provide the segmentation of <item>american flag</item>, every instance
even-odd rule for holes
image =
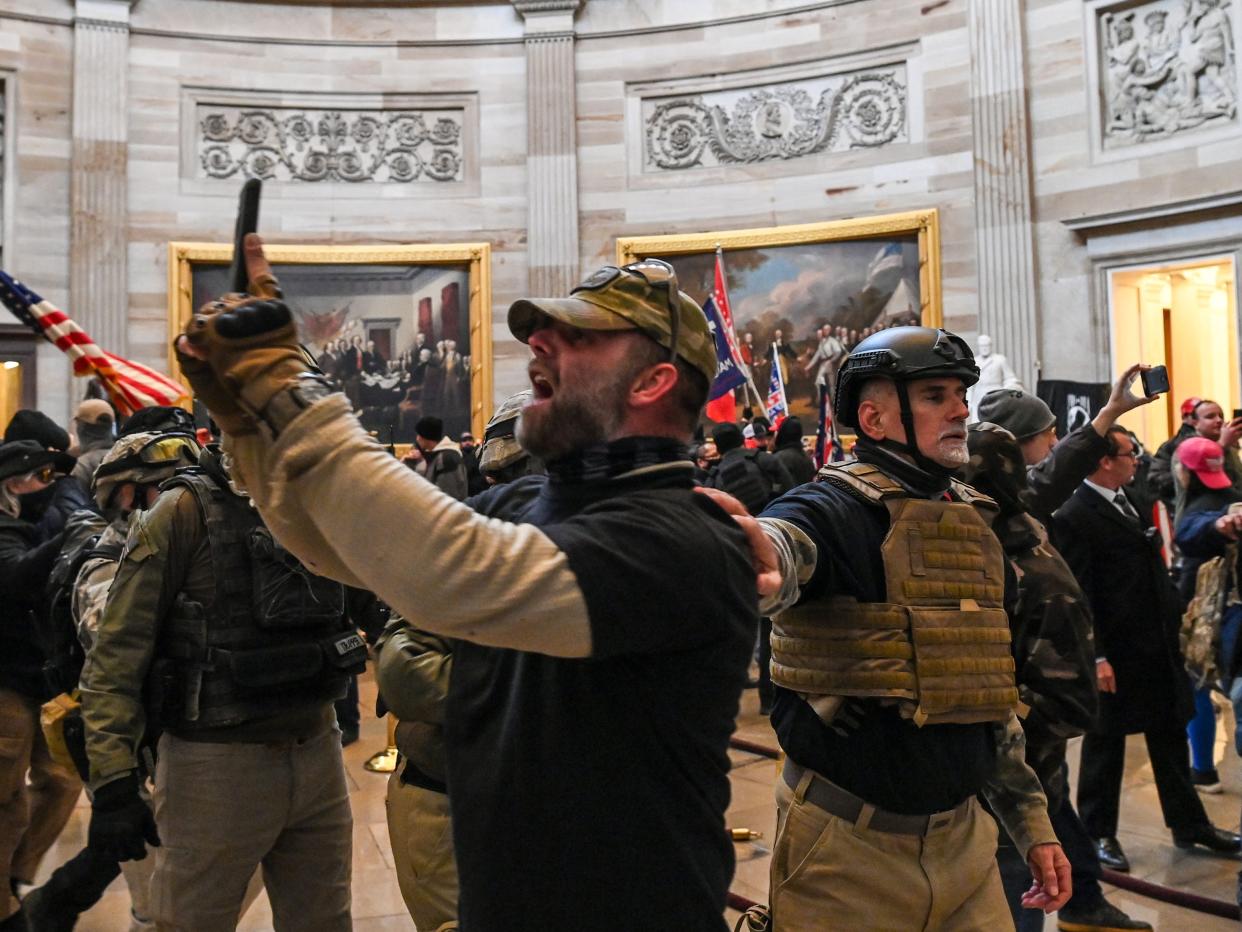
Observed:
[[[102,350],[82,329],[63,312],[5,272],[0,271],[0,300],[21,322],[69,355],[75,376],[97,376],[122,416],[128,416],[143,407],[172,405],[189,395],[180,383],[151,369]]]
[[[774,428],[779,427],[782,421],[787,417],[789,412],[786,392],[780,362],[779,354],[774,351],[771,354],[771,363],[768,396],[766,406],[766,413],[769,421]]]

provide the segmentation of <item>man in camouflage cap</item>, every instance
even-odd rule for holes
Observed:
[[[460,884],[459,918],[464,929],[509,930],[515,922],[551,930],[719,927],[734,858],[723,824],[729,796],[727,743],[746,676],[756,619],[756,577],[747,533],[710,499],[694,492],[688,445],[717,365],[703,311],[677,287],[672,268],[655,260],[599,271],[565,297],[518,300],[510,310],[510,329],[533,353],[528,369],[532,392],[515,426],[518,441],[547,465],[548,476],[530,476],[481,494],[468,506],[452,501],[370,441],[343,395],[310,371],[298,353],[294,317],[265,282],[268,271],[257,236],[246,238],[253,297],[229,297],[202,309],[177,344],[182,367],[221,427],[252,498],[278,538],[317,572],[371,590],[420,630],[458,640],[445,712],[447,765]],[[507,857],[504,847],[521,838],[522,857]],[[759,580],[766,591],[780,583],[770,572]]]
[[[1083,734],[1092,725],[1098,710],[1092,618],[1088,604],[1070,568],[1047,538],[1046,530],[1027,510],[1031,494],[1020,440],[1007,430],[987,421],[972,425],[967,436],[970,459],[963,479],[995,501],[999,509],[991,525],[1018,580],[1018,602],[1009,615],[1019,697],[1029,710],[1023,720],[1027,762],[1038,777],[1048,800],[1049,819],[1071,862],[1073,896],[1059,911],[1060,928],[1069,932],[1097,930],[1151,930],[1150,924],[1132,919],[1104,898],[1099,860],[1093,842],[1070,802],[1067,783],[1066,740]],[[1029,885],[1029,873],[1012,841],[1005,835],[996,855],[1010,908],[1019,931],[1043,929],[1043,914],[1021,908],[1020,897]],[[994,392],[985,397],[985,402],[1002,393]]]

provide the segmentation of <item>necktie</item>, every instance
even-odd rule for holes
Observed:
[[[1138,521],[1138,514],[1127,498],[1119,489],[1115,495],[1113,501],[1126,517],[1136,522]]]

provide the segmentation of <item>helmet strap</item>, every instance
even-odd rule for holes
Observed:
[[[906,383],[902,381],[895,381],[894,386],[899,400],[901,421],[907,437],[904,444],[888,438],[875,442],[880,446],[891,451],[911,458],[919,469],[938,479],[950,477],[956,473],[955,468],[948,468],[925,456],[918,447],[913,414]]]

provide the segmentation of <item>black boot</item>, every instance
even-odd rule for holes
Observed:
[[[1152,927],[1149,923],[1132,919],[1122,911],[1101,898],[1094,906],[1084,909],[1071,907],[1063,908],[1058,912],[1058,929],[1062,932],[1151,932]]]
[[[23,901],[23,911],[26,915],[30,932],[71,932],[75,928],[79,913],[71,906],[56,902],[55,896],[49,893],[46,885],[31,891]]]

